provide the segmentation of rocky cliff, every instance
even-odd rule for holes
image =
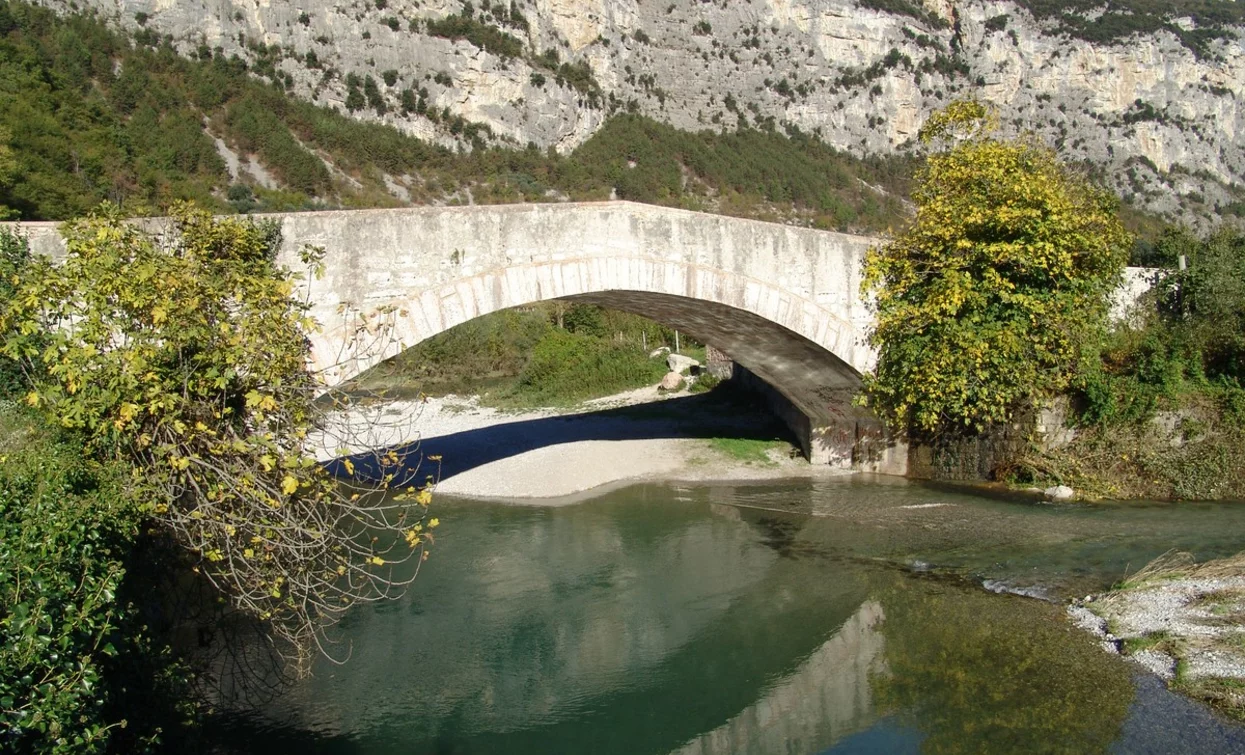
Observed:
[[[1009,132],[1035,131],[1074,161],[1083,161],[1140,208],[1174,217],[1210,219],[1245,214],[1245,53],[1240,11],[1231,0],[1202,3],[1227,9],[1210,16],[1150,16],[1090,9],[1059,16],[1047,7],[985,0],[928,0],[924,8],[899,0],[513,0],[490,5],[488,0],[303,0],[295,3],[266,0],[44,0],[57,11],[86,6],[139,35],[168,37],[186,55],[236,54],[251,63],[251,70],[279,81],[297,95],[443,143],[480,141],[570,150],[588,138],[613,111],[637,111],[686,129],[735,128],[738,124],[813,132],[832,145],[856,154],[884,154],[909,147],[926,115],[953,97],[974,94],[997,105]],[[1127,22],[1120,34],[1102,32],[1122,19]]]

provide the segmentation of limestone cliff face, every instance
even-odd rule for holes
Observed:
[[[851,153],[887,153],[908,146],[930,112],[952,98],[973,93],[997,105],[1009,131],[1034,130],[1071,159],[1097,166],[1121,194],[1154,211],[1208,217],[1237,200],[1245,174],[1245,51],[1240,36],[1216,40],[1197,56],[1169,29],[1108,44],[1093,44],[1058,33],[1014,3],[989,0],[931,0],[903,15],[870,9],[849,0],[515,0],[508,5],[454,0],[77,0],[123,27],[168,35],[189,55],[202,45],[253,58],[256,42],[283,48],[278,70],[289,74],[298,95],[344,110],[348,75],[372,76],[389,102],[388,113],[357,109],[356,117],[384,120],[410,133],[447,143],[455,141],[444,121],[399,108],[401,90],[423,93],[425,109],[486,124],[497,141],[569,150],[586,140],[613,111],[632,109],[686,129],[733,128],[739,123],[797,127]],[[512,36],[524,51],[513,58],[430,33],[428,22],[463,15],[466,7],[476,28],[491,27]],[[558,64],[588,64],[599,91],[557,73]],[[43,0],[46,5],[68,11],[67,0]],[[382,81],[385,70],[398,73],[392,86]],[[317,67],[307,67],[307,52],[314,52]],[[555,50],[557,63],[538,55]]]

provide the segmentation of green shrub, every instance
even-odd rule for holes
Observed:
[[[114,471],[90,464],[72,442],[56,441],[32,419],[10,408],[0,410],[0,427],[6,436],[0,462],[0,751],[18,753],[82,753],[146,751],[156,743],[164,717],[159,705],[135,709],[144,687],[171,680],[159,668],[161,657],[143,636],[135,608],[119,597],[140,519],[137,508],[125,499]],[[173,705],[186,688],[177,688],[162,702]]]
[[[601,308],[593,305],[576,304],[571,306],[564,316],[564,327],[568,332],[600,338],[605,336],[607,332],[603,317]]]
[[[466,15],[459,15],[426,21],[427,34],[452,40],[464,39],[476,47],[503,58],[513,58],[523,56],[523,45],[519,39],[495,27]]]
[[[710,373],[704,372],[698,376],[689,389],[691,393],[703,393],[711,391],[723,384],[720,378]]]
[[[660,360],[654,360],[634,345],[600,340],[585,335],[555,330],[542,339],[535,347],[509,400],[514,403],[561,405],[655,383],[666,373],[666,365]]]
[[[1109,425],[1147,420],[1163,405],[1174,407],[1202,395],[1220,402],[1225,418],[1235,424],[1245,403],[1239,390],[1245,374],[1245,235],[1223,229],[1200,241],[1185,231],[1166,232],[1155,247],[1154,257],[1174,266],[1179,256],[1184,256],[1188,267],[1185,271],[1169,270],[1153,294],[1151,313],[1140,327],[1119,327],[1100,349],[1100,359],[1087,359],[1075,383],[1082,404],[1081,421],[1085,424]]]
[[[1096,343],[1106,323],[1110,296],[1117,287],[1131,241],[1115,215],[1113,198],[1064,165],[1052,149],[1033,140],[1004,140],[992,136],[997,117],[978,101],[955,101],[927,121],[920,134],[921,142],[943,141],[948,147],[929,156],[913,195],[918,208],[916,222],[896,238],[869,250],[865,263],[865,289],[875,293],[876,320],[868,339],[878,350],[877,367],[865,380],[869,403],[896,429],[938,437],[982,431],[989,425],[1006,423],[1031,402],[1064,392],[1075,379],[1079,358],[1088,345]]]

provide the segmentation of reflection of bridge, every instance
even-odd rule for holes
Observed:
[[[459,506],[436,554],[419,576],[418,588],[394,605],[349,614],[340,628],[355,650],[348,664],[302,682],[262,714],[269,721],[248,744],[256,752],[351,752],[376,729],[392,730],[391,750],[408,736],[411,751],[539,753],[733,753],[814,752],[867,728],[877,720],[870,677],[885,668],[882,606],[872,597],[871,577],[850,562],[786,555],[776,541],[785,538],[816,547],[824,531],[811,540],[802,534],[813,517],[785,516],[711,502],[740,499],[736,487],[696,488],[677,506],[670,491],[655,490],[652,499],[631,492],[604,496],[592,505],[548,508]]]
[[[300,268],[298,250],[307,243],[324,248],[326,275],[305,285],[321,331],[312,336],[314,360],[330,385],[340,383],[410,346],[467,320],[506,308],[559,297],[595,303],[652,317],[721,349],[777,392],[776,404],[813,461],[846,465],[859,455],[860,439],[874,435],[878,424],[850,406],[850,399],[875,356],[862,339],[871,315],[860,297],[861,262],[872,239],[625,202],[610,202],[294,213],[268,216],[280,221],[283,234],[282,260],[291,268]],[[24,224],[36,251],[55,256],[63,252],[54,224]]]
[[[766,690],[756,702],[719,727],[696,737],[677,751],[677,755],[704,755],[791,752],[814,752],[821,743],[838,740],[871,724],[876,715],[871,693],[870,676],[883,668],[884,637],[876,627],[883,619],[882,605],[871,600],[865,602],[831,637],[800,663],[793,672]]]

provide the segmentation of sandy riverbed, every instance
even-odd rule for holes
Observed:
[[[469,497],[497,498],[545,505],[577,501],[587,491],[642,480],[732,480],[844,474],[828,467],[813,467],[793,451],[787,431],[765,409],[726,392],[662,394],[650,387],[587,402],[573,409],[506,412],[480,405],[478,398],[453,396],[376,404],[351,410],[324,444],[323,460],[369,448],[392,447],[417,442],[425,460],[423,470],[438,474],[437,493]],[[716,438],[741,438],[752,457],[745,459],[727,452]]]

